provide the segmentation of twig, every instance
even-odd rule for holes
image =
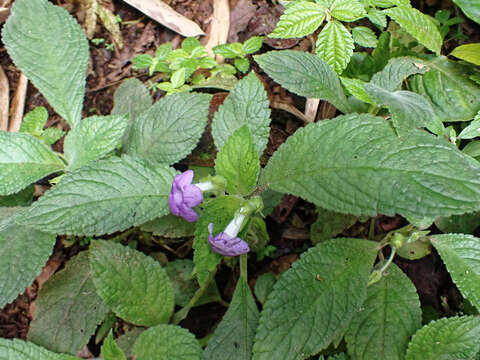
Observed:
[[[0,131],[7,131],[8,127],[9,97],[9,84],[8,79],[2,67],[0,65]]]
[[[273,101],[272,100],[271,105],[272,108],[286,111],[307,123],[310,122],[306,115],[304,114],[294,106],[287,103],[277,101]]]
[[[320,99],[314,98],[307,98],[306,103],[305,112],[306,122],[310,123],[311,122],[315,122],[320,101]]]
[[[18,82],[16,91],[11,104],[10,113],[11,114],[9,128],[9,132],[18,132],[20,128],[24,112],[25,103],[28,84],[28,80],[26,76],[21,72]]]
[[[230,17],[229,0],[214,0],[213,6],[214,8],[213,14],[213,18],[211,23],[209,37],[206,47],[207,50],[210,55],[213,56],[213,47],[227,42],[230,25]]]

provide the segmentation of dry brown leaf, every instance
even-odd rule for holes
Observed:
[[[8,127],[9,103],[9,83],[4,71],[0,65],[0,131],[7,131]]]
[[[16,91],[11,104],[10,113],[10,121],[8,131],[13,132],[18,132],[20,128],[24,112],[25,102],[28,84],[28,80],[26,76],[21,72],[18,82]]]
[[[241,0],[231,9],[230,18],[230,26],[228,38],[228,42],[238,42],[239,40],[238,33],[246,30],[248,24],[255,14],[256,10],[256,6],[252,4],[251,0]]]

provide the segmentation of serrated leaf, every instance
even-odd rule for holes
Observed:
[[[193,335],[188,330],[175,325],[158,325],[143,332],[138,338],[134,346],[133,352],[136,360],[200,360],[202,349],[200,345]]]
[[[327,210],[318,208],[317,220],[311,226],[310,233],[310,237],[313,244],[315,244],[331,239],[344,231],[353,225],[357,222],[358,218],[354,216],[346,214],[342,214]]]
[[[298,1],[287,7],[284,13],[281,17],[274,30],[269,36],[272,38],[301,38],[314,32],[322,23],[325,18],[325,7],[311,2],[303,1]]]
[[[412,91],[425,95],[430,99],[438,118],[442,121],[462,121],[471,120],[480,109],[480,88],[472,81],[468,77],[470,68],[458,63],[449,60],[445,57],[441,56],[430,60],[419,59],[419,63],[427,66],[430,70],[421,76],[419,75],[415,76],[409,80],[409,84]]]
[[[475,212],[459,215],[455,215],[448,217],[441,217],[435,220],[435,224],[440,231],[444,233],[452,233],[473,234],[475,229],[480,225],[480,212]]]
[[[375,48],[378,42],[377,38],[375,34],[370,28],[362,26],[358,26],[352,29],[352,36],[354,40],[354,42],[361,46]]]
[[[372,9],[369,9],[366,16],[372,23],[376,25],[382,30],[387,26],[387,20],[386,16],[383,12],[378,10],[374,8],[370,8]]]
[[[317,56],[304,52],[286,50],[282,51],[273,51],[262,55],[258,55],[254,57],[256,61],[265,72],[275,81],[290,91],[298,95],[310,98],[318,98],[326,100],[343,112],[349,112],[350,107],[344,93],[337,75],[328,65],[328,64]]]
[[[69,353],[73,355],[77,354],[89,341],[96,328],[103,320],[107,310],[100,297],[96,294],[95,289],[88,266],[88,252],[84,251],[68,261],[64,269],[52,276],[41,289],[35,301],[35,308],[32,321],[29,327],[27,338],[36,344],[58,353]]]
[[[432,51],[439,55],[443,43],[443,39],[435,23],[431,20],[432,19],[415,8],[408,6],[399,6],[382,11],[394,20],[405,30],[420,43]]]
[[[149,54],[142,54],[135,56],[132,60],[134,70],[135,69],[140,70],[149,68],[152,64],[153,60],[153,57]]]
[[[252,135],[256,150],[260,156],[266,147],[270,131],[270,114],[269,103],[263,83],[258,78],[254,72],[251,73],[238,82],[214,115],[212,126],[212,135],[216,146],[218,150],[222,149],[227,140],[233,133],[246,124]]]
[[[34,279],[40,274],[41,270],[46,263],[52,252],[55,242],[55,236],[24,226],[15,224],[15,213],[10,215],[6,221],[0,221],[0,267],[2,270],[0,273],[0,309],[12,301],[29,286],[33,283]]]
[[[324,27],[318,36],[316,44],[316,54],[319,56],[339,74],[341,74],[348,64],[353,53],[354,45],[354,41],[351,34],[342,23],[332,20]]]
[[[452,278],[464,297],[470,301],[477,309],[480,309],[480,240],[470,235],[458,234],[445,234],[430,237],[431,242],[439,253],[449,272]]]
[[[332,0],[329,7],[331,16],[336,19],[341,21],[350,22],[355,21],[365,16],[366,12],[363,5],[359,1],[355,0]]]
[[[309,250],[284,273],[277,282],[268,297],[261,314],[253,348],[254,360],[275,359],[282,360],[305,359],[325,348],[334,340],[343,335],[352,317],[366,299],[368,277],[376,255],[376,243],[364,240],[344,238],[324,242]]]
[[[64,164],[56,154],[48,147],[39,140],[29,134],[5,132],[0,131],[0,195],[8,195],[16,193],[23,189],[32,183],[50,174],[64,169]]]
[[[181,217],[172,215],[173,214],[167,214],[167,215],[160,217],[141,225],[142,231],[150,232],[157,236],[160,236],[168,238],[178,238],[190,236],[193,236],[195,229],[195,223],[188,222]]]
[[[234,64],[235,66],[240,72],[245,73],[247,72],[250,66],[248,59],[244,58],[238,58],[234,60]]]
[[[385,119],[365,114],[352,114],[304,127],[291,136],[287,140],[272,157],[262,175],[261,184],[267,184],[274,190],[299,196],[324,208],[353,215],[398,214],[420,218],[426,217],[433,218],[477,210],[480,206],[479,172],[480,167],[476,161],[458,151],[456,147],[442,139],[421,131],[411,132],[407,138],[399,138]]]
[[[422,315],[419,298],[414,285],[409,279],[395,264],[391,264],[381,280],[367,288],[367,298],[360,309],[354,316],[345,337],[349,354],[353,359],[364,360],[370,360],[376,358],[387,360],[403,360],[410,338],[421,326]]]
[[[215,166],[216,173],[226,179],[227,183],[226,189],[228,193],[233,194],[246,195],[253,191],[256,185],[260,169],[260,165],[257,152],[255,148],[251,134],[247,126],[245,125],[233,133],[228,139],[225,144],[219,152],[216,159]]]
[[[270,272],[263,274],[258,277],[255,282],[254,292],[257,299],[262,305],[267,301],[268,295],[273,289],[273,287],[277,280],[275,276]]]
[[[397,57],[389,60],[385,67],[380,71],[374,74],[370,82],[386,90],[393,91],[401,89],[403,81],[408,77],[415,74],[423,74],[429,69],[415,58],[409,57]]]
[[[55,6],[46,0],[20,0],[15,2],[10,15],[2,31],[2,39],[9,54],[15,64],[32,82],[58,114],[64,118],[70,125],[75,126],[80,122],[85,90],[85,78],[87,70],[89,56],[87,39],[81,27],[71,15],[61,7]]]
[[[32,203],[35,190],[34,185],[31,185],[17,193],[11,195],[5,196],[0,196],[0,207],[7,207],[24,206],[28,206]]]
[[[48,119],[48,113],[45,107],[41,106],[35,108],[26,114],[21,123],[19,131],[38,137],[41,136],[44,127]]]
[[[476,43],[472,44],[467,44],[456,47],[450,54],[451,55],[463,60],[467,61],[476,65],[480,65],[480,43]],[[480,2],[479,5],[480,7]]]
[[[254,299],[249,288],[248,284],[244,278],[240,277],[237,283],[235,291],[232,300],[228,309],[222,320],[217,327],[202,355],[202,359],[207,360],[223,360],[228,358],[238,360],[250,360],[252,357],[253,340],[258,323],[259,313]]]
[[[199,284],[202,285],[211,271],[213,271],[222,258],[220,255],[212,251],[208,242],[208,224],[214,223],[213,234],[221,232],[233,218],[234,212],[240,208],[244,200],[238,197],[232,196],[224,196],[215,198],[206,204],[204,211],[200,214],[195,233],[194,244],[193,242],[194,254],[195,272],[197,276]]]
[[[0,338],[0,360],[33,360],[31,359],[39,360],[79,360],[79,358],[70,355],[62,354],[57,354],[53,352],[47,350],[30,342],[26,342],[18,339],[9,340],[9,339]]]
[[[114,150],[120,144],[124,132],[128,124],[128,119],[126,115],[112,115],[108,116],[94,116],[84,119],[74,128],[69,132],[65,138],[64,145],[64,155],[69,164],[66,170],[72,171],[86,165],[92,161],[101,159]]]
[[[262,47],[263,41],[263,37],[261,36],[253,36],[246,40],[242,46],[242,49],[243,53],[248,54],[252,54],[258,51]]]
[[[232,44],[222,44],[215,46],[213,49],[214,54],[222,56],[227,59],[232,59],[238,57],[236,56],[241,56],[241,54],[237,52],[235,47],[231,45],[234,45]]]
[[[110,332],[108,336],[105,339],[101,348],[101,356],[102,356],[104,360],[126,360],[125,355],[122,350],[116,343],[113,338],[112,332]]]
[[[480,348],[480,317],[465,316],[463,317],[457,317],[445,318],[431,322],[419,330],[413,337],[409,344],[405,360],[427,360],[450,359],[472,359],[476,355]]]
[[[346,90],[358,99],[367,103],[373,104],[374,103],[367,92],[364,87],[367,83],[359,79],[357,79],[353,78],[353,79],[341,76],[340,79],[342,83],[342,84],[346,89]]]
[[[96,240],[91,243],[90,250],[90,266],[95,286],[98,294],[109,308],[118,316],[126,321],[137,325],[152,326],[162,323],[168,322],[174,307],[174,298],[172,284],[165,271],[158,262],[142,253],[127,246],[112,242],[100,240]]]
[[[87,236],[107,234],[126,229],[131,226],[137,226],[159,216],[165,215],[169,212],[168,203],[168,196],[175,173],[172,168],[160,166],[155,167],[140,160],[126,157],[112,158],[95,162],[69,174],[63,177],[61,181],[31,206],[24,216],[18,220],[22,223],[50,233],[83,235]]]
[[[211,95],[195,93],[180,93],[162,98],[146,111],[142,112],[135,120],[130,131],[130,135],[126,149],[128,154],[158,163],[170,165],[182,159],[194,149],[206,126]]]
[[[456,5],[460,7],[467,17],[468,17],[479,24],[480,24],[480,0],[452,0]]]

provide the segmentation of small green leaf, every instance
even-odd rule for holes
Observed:
[[[226,189],[228,193],[242,195],[247,195],[255,188],[260,169],[260,165],[257,152],[255,148],[251,134],[247,126],[244,125],[230,136],[227,141],[218,154],[215,163],[215,169],[217,174],[224,177],[227,181],[227,185]]]
[[[253,341],[258,323],[259,313],[254,299],[249,288],[248,284],[244,278],[240,277],[237,283],[235,291],[231,302],[229,308],[210,339],[203,353],[202,359],[207,360],[222,360],[226,359],[245,360],[250,360],[252,356]]]
[[[248,59],[244,58],[238,58],[234,60],[234,64],[235,66],[240,72],[245,73],[247,72],[250,66]]]
[[[277,280],[275,276],[270,272],[268,272],[259,276],[256,280],[254,290],[255,295],[258,301],[263,305],[264,305],[267,299],[269,294],[273,289],[273,287]]]
[[[468,17],[477,23],[480,24],[480,0],[452,0],[456,5],[460,7],[467,17]]]
[[[184,39],[181,46],[183,50],[184,50],[189,53],[191,53],[197,48],[202,46],[199,41],[199,40],[194,37],[188,37]]]
[[[15,64],[32,82],[58,114],[64,118],[70,125],[75,126],[80,122],[85,90],[85,78],[87,70],[89,56],[87,39],[82,29],[75,19],[64,9],[45,0],[20,0],[15,2],[11,10],[11,14],[2,30],[2,39],[9,54]]]
[[[147,69],[151,66],[153,61],[153,57],[149,54],[141,54],[136,56],[132,59],[133,67],[133,68],[138,70]]]
[[[171,79],[172,86],[177,89],[178,88],[185,84],[186,76],[185,72],[185,68],[181,68],[177,70],[172,74]]]
[[[101,348],[101,356],[102,356],[104,360],[126,360],[125,355],[121,349],[116,343],[113,338],[112,332],[110,332],[108,336],[105,339]]]
[[[51,145],[58,141],[65,133],[63,130],[54,127],[50,127],[50,128],[45,129],[40,137],[42,141],[48,145]]]
[[[408,347],[405,360],[427,360],[450,359],[473,359],[480,349],[480,318],[472,316],[466,316],[462,317],[455,317],[445,318],[431,322],[419,330],[413,337]]]
[[[458,138],[465,139],[471,139],[480,136],[480,120],[475,120],[477,121],[473,121],[465,128],[464,128],[458,136]]]
[[[353,53],[354,45],[354,41],[352,35],[343,24],[337,21],[330,21],[322,30],[318,36],[316,44],[316,54],[319,56],[339,74],[341,74],[348,64]]]
[[[22,121],[19,131],[38,137],[40,137],[43,131],[43,127],[44,127],[48,119],[48,112],[44,106],[40,106],[33,109],[33,110],[26,114]]]
[[[143,332],[138,338],[134,346],[133,352],[136,360],[201,360],[202,349],[200,345],[193,335],[188,330],[175,325],[158,325]]]
[[[477,43],[473,44],[467,44],[456,47],[450,54],[451,55],[476,65],[480,65],[480,43]]]
[[[195,223],[188,222],[179,216],[175,216],[171,214],[167,214],[167,215],[160,217],[141,225],[142,231],[150,232],[157,236],[160,236],[168,238],[178,238],[190,236],[193,236],[195,229]]]
[[[33,360],[31,359],[40,360],[79,360],[79,358],[70,355],[62,354],[57,354],[49,351],[30,342],[26,342],[18,339],[11,340],[0,338],[0,359],[5,360]]]
[[[364,87],[367,83],[359,79],[357,79],[353,78],[353,79],[341,76],[340,79],[342,83],[342,84],[346,89],[350,93],[358,99],[367,103],[372,104],[374,103],[370,96],[367,92]]]
[[[475,212],[459,215],[455,215],[448,217],[441,217],[435,220],[435,224],[440,231],[444,233],[454,233],[473,234],[475,229],[480,225],[480,212]]]
[[[42,142],[29,134],[5,132],[0,131],[0,195],[8,195],[16,193],[23,189],[32,183],[50,174],[64,169],[64,164],[54,152]]]
[[[362,26],[358,26],[352,29],[352,35],[355,42],[356,43],[361,46],[375,48],[378,42],[377,38],[375,34],[370,28]]]
[[[107,310],[100,297],[96,294],[95,289],[88,266],[88,252],[83,251],[68,261],[64,269],[52,276],[41,289],[35,301],[35,309],[28,333],[28,340],[55,352],[75,355],[87,344],[98,325],[103,321]]]
[[[151,326],[167,322],[172,314],[174,306],[174,298],[172,284],[165,271],[158,262],[142,253],[127,246],[112,242],[100,240],[91,241],[90,252],[90,267],[93,275],[93,279],[98,294],[109,308],[118,316],[126,321],[138,325]]]
[[[355,0],[332,0],[329,7],[331,16],[336,19],[341,21],[350,22],[355,21],[365,16],[366,12],[363,5],[359,1]]]
[[[393,91],[401,89],[403,81],[408,77],[415,74],[423,74],[429,69],[415,58],[409,57],[396,57],[391,59],[390,59],[383,69],[372,76],[371,83],[380,87],[386,90]]]
[[[304,359],[315,354],[327,347],[330,343],[344,334],[354,314],[361,306],[367,296],[367,282],[376,254],[376,243],[357,239],[342,238],[324,242],[309,250],[288,270],[277,281],[264,306],[256,333],[253,351],[253,360],[289,360]]]
[[[218,55],[222,56],[227,59],[232,59],[242,55],[241,53],[237,52],[234,46],[231,46],[234,44],[221,44],[214,47],[213,50],[216,55]]]
[[[346,214],[342,214],[320,208],[317,208],[317,218],[316,222],[311,225],[310,234],[311,240],[313,244],[315,244],[331,239],[350,227],[357,222],[358,218],[354,216]]]
[[[263,41],[263,37],[261,36],[253,36],[246,40],[242,46],[242,52],[246,54],[252,54],[258,51],[262,47]]]
[[[374,8],[370,8],[367,13],[367,17],[372,23],[376,25],[382,30],[387,26],[387,20],[386,16],[383,12],[378,10]]]
[[[287,7],[284,13],[281,17],[274,30],[269,36],[273,38],[301,38],[314,32],[322,23],[325,18],[325,7],[321,6],[321,5],[305,1],[298,1]]]

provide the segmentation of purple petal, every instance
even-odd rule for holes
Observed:
[[[248,244],[243,240],[237,237],[232,237],[225,233],[221,232],[214,237],[210,232],[208,237],[209,245],[213,251],[225,256],[237,256],[246,253],[250,251]],[[210,224],[209,229],[210,231]]]
[[[176,175],[173,183],[183,189],[185,186],[190,185],[192,181],[194,176],[194,172],[192,170],[188,170],[178,175]]]
[[[184,218],[186,221],[191,222],[196,222],[198,219],[198,215],[192,208],[185,206],[181,206],[180,209],[180,216]]]
[[[180,214],[180,210],[178,206],[175,198],[175,194],[172,189],[172,191],[169,195],[169,199],[168,201],[169,207],[172,213],[173,214],[177,216],[181,215]]]
[[[197,206],[199,204],[203,201],[203,196],[202,192],[199,187],[198,187],[194,185],[189,185],[184,188],[183,195],[183,200],[186,205],[192,208],[193,207]]]

